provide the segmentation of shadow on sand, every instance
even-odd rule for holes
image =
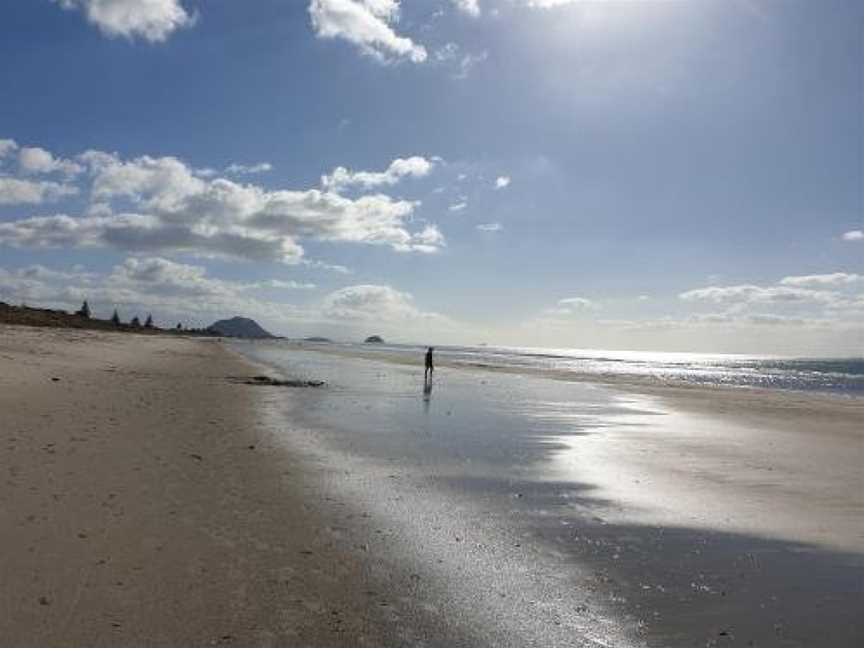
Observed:
[[[826,550],[816,546],[749,535],[683,527],[667,527],[609,523],[599,516],[611,503],[591,495],[595,488],[589,484],[481,478],[453,481],[450,485],[486,498],[510,497],[510,524],[575,564],[590,567],[594,575],[590,582],[574,582],[574,586],[635,620],[648,646],[659,648],[702,646],[769,646],[851,648],[864,645],[864,627],[859,618],[864,605],[864,555]]]

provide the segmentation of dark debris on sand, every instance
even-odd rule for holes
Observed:
[[[228,377],[229,381],[237,384],[241,384],[257,386],[268,386],[298,388],[316,388],[323,387],[326,383],[320,380],[282,380],[266,376],[255,376],[251,377]]]

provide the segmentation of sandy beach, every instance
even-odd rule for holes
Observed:
[[[676,646],[857,646],[860,640],[864,543],[860,400],[721,390],[631,390],[502,373],[444,367],[427,393],[418,367],[279,346],[85,331],[0,327],[1,489],[0,645],[7,646]],[[323,389],[255,387],[230,379],[258,374],[328,381]]]
[[[358,556],[364,552],[338,540],[345,512],[307,489],[302,464],[275,446],[272,430],[256,417],[254,388],[227,382],[226,376],[248,375],[251,367],[213,342],[164,336],[145,336],[3,326],[0,330],[0,473],[3,479],[0,503],[0,645],[20,648],[62,646],[282,646],[403,645],[406,637],[429,630],[421,618],[400,619],[396,600],[415,586],[409,574],[371,574]],[[445,626],[435,630],[437,636],[459,641]]]

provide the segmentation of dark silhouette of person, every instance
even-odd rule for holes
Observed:
[[[425,357],[425,365],[424,382],[430,380],[434,371],[433,357],[434,347],[428,347]]]

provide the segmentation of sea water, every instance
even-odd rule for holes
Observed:
[[[522,370],[561,377],[668,384],[721,385],[741,387],[827,392],[859,396],[864,395],[864,357],[850,358],[805,358],[719,354],[594,350],[584,349],[473,346],[440,346],[435,349],[437,361],[470,367],[517,371]],[[421,362],[425,347],[412,345],[329,343],[322,344],[303,342],[304,346],[324,348],[349,353],[377,354],[399,360]]]

